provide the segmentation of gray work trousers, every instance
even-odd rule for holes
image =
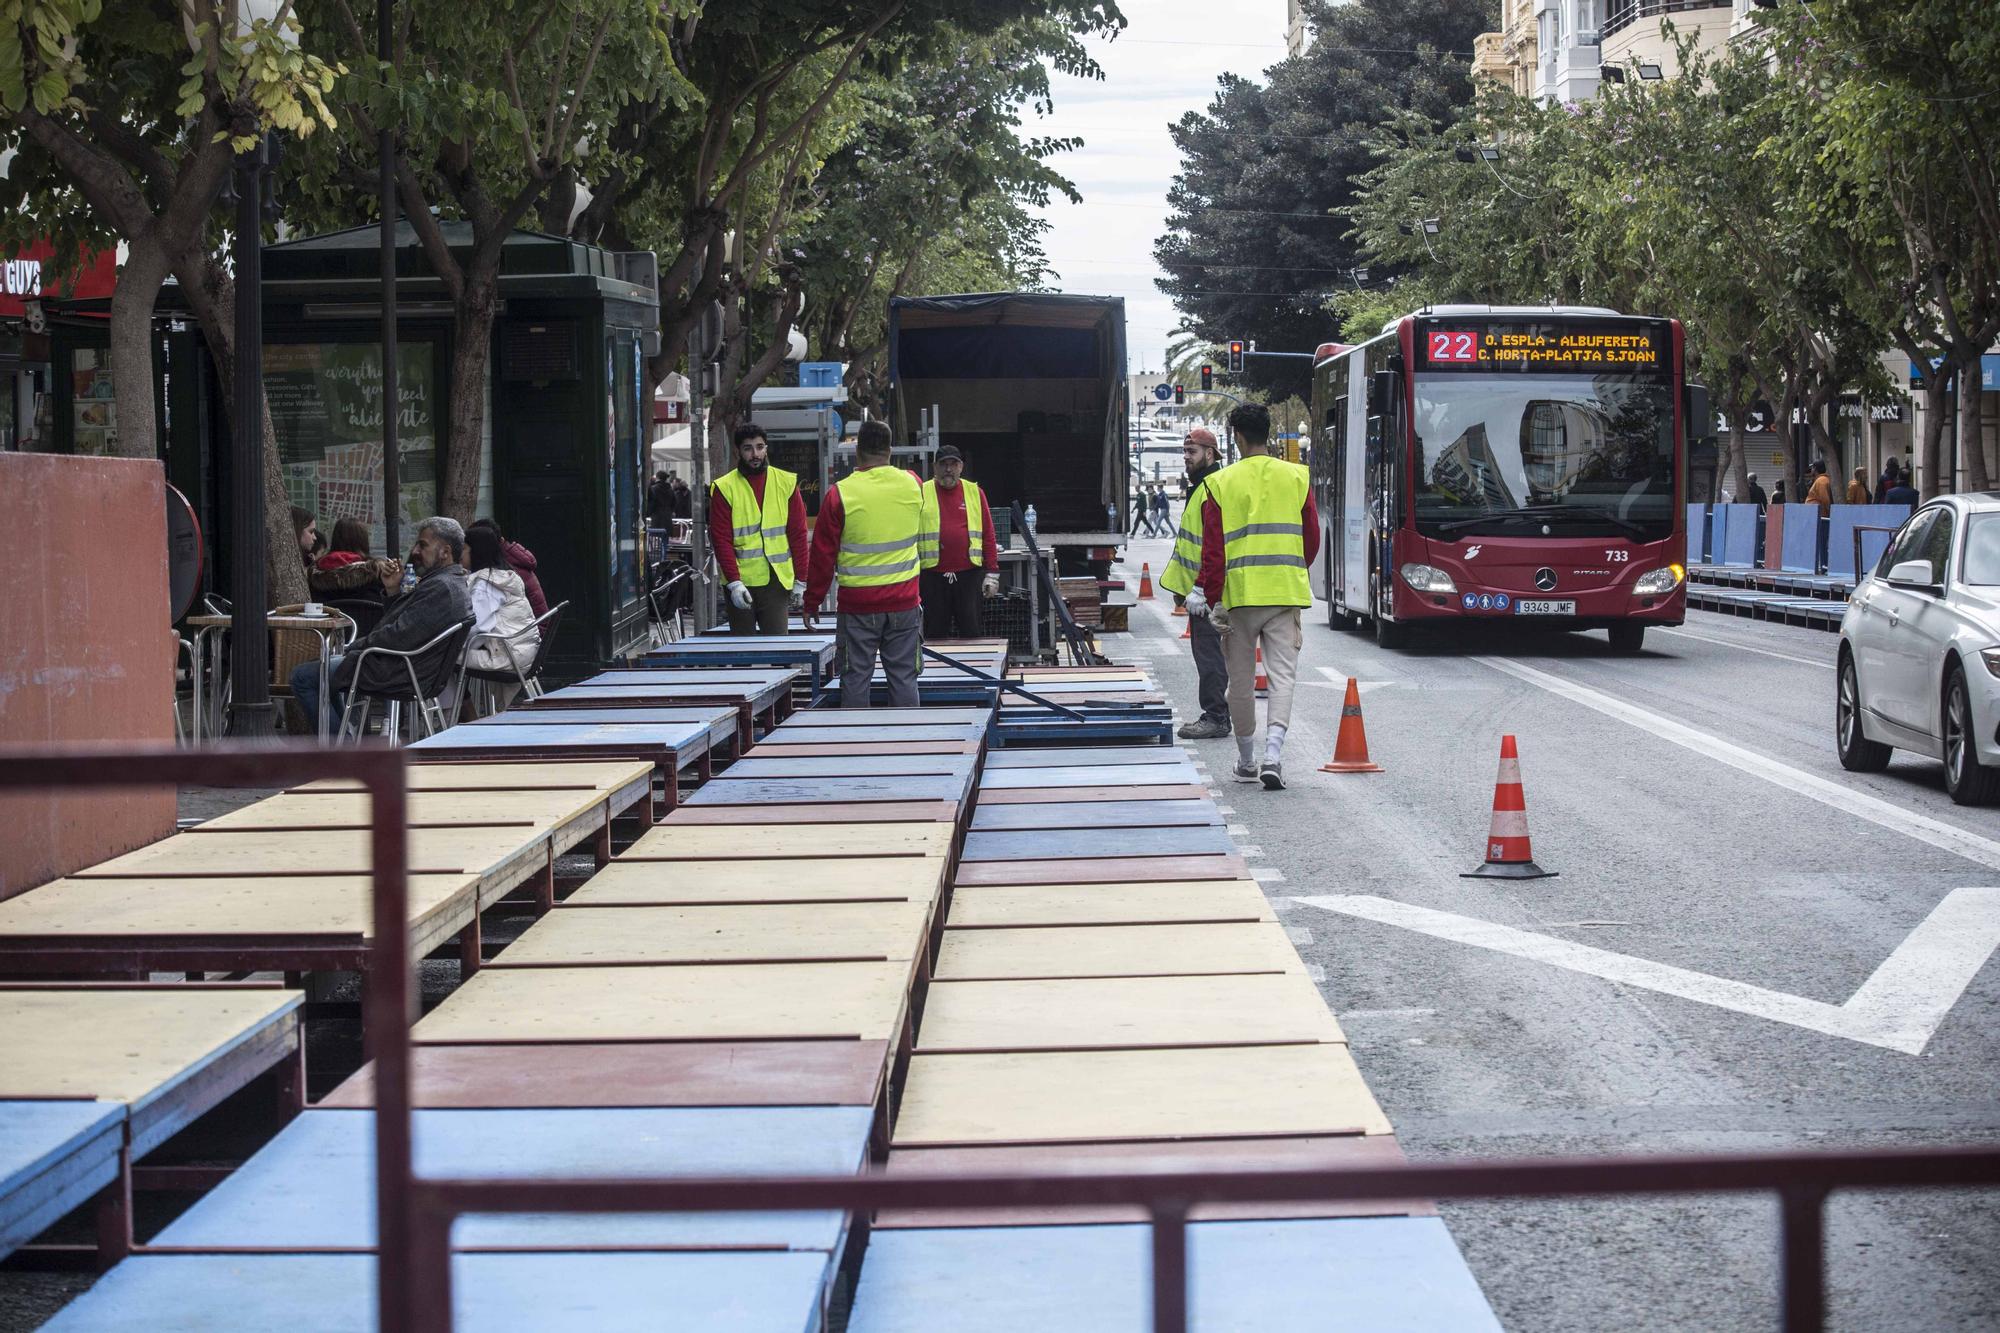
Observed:
[[[1228,608],[1230,627],[1222,639],[1229,673],[1228,701],[1233,731],[1238,738],[1256,735],[1255,664],[1257,651],[1261,648],[1264,670],[1269,682],[1266,712],[1266,722],[1288,728],[1299,654],[1303,637],[1300,607],[1267,605]]]
[[[724,597],[724,608],[731,635],[783,635],[788,633],[791,593],[779,582],[773,577],[763,584],[746,585],[752,599],[752,607],[739,610]]]
[[[878,653],[887,679],[887,703],[889,707],[918,707],[920,702],[917,684],[922,644],[922,610],[916,607],[902,612],[839,614],[837,620],[841,658],[841,708],[866,708],[871,706],[872,678]]]
[[[1229,719],[1228,685],[1230,677],[1221,635],[1206,617],[1191,617],[1189,622],[1192,654],[1198,676],[1198,698],[1202,719],[1227,723]]]

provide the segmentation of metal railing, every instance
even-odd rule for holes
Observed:
[[[2000,1186],[2000,1148],[1484,1161],[1315,1170],[1142,1170],[809,1177],[489,1180],[419,1178],[412,1163],[411,1027],[416,993],[407,919],[407,787],[401,750],[223,747],[203,752],[99,745],[49,750],[0,746],[0,790],[191,783],[221,786],[265,786],[322,778],[355,779],[371,796],[372,978],[364,1003],[365,1039],[375,1054],[378,1313],[382,1333],[445,1333],[451,1326],[450,1226],[462,1214],[804,1211],[1119,1205],[1144,1209],[1151,1225],[1151,1324],[1158,1333],[1187,1329],[1186,1224],[1196,1204],[1390,1200],[1419,1198],[1582,1197],[1770,1192],[1780,1199],[1782,1327],[1790,1333],[1821,1329],[1825,1321],[1824,1208],[1830,1193],[1852,1189]]]
[[[1692,11],[1733,8],[1733,0],[1610,0],[1599,38],[1606,38],[1640,20]]]

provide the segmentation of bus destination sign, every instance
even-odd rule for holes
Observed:
[[[1427,326],[1420,329],[1419,343],[1424,365],[1431,369],[1630,370],[1666,369],[1669,363],[1670,341],[1665,324],[1635,323],[1614,325],[1574,326],[1516,323],[1445,327]]]

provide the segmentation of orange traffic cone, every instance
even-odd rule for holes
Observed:
[[[1533,861],[1515,737],[1503,734],[1492,811],[1492,818],[1484,863],[1472,872],[1466,872],[1460,877],[1491,877],[1513,879],[1552,877],[1558,873],[1542,869]]]
[[[1333,758],[1318,771],[1333,773],[1381,772],[1385,770],[1370,761],[1356,678],[1349,676]]]
[[[1143,600],[1153,600],[1154,594],[1150,574],[1149,562],[1142,562],[1142,572],[1136,599]]]
[[[1265,692],[1269,690],[1269,680],[1264,670],[1261,654],[1261,646],[1255,649],[1255,664],[1256,668],[1253,687],[1256,691]]]
[[[1171,613],[1172,617],[1186,617],[1187,613],[1185,607],[1182,603],[1177,601]]]
[[[1179,638],[1186,640],[1191,638],[1191,632],[1192,618],[1189,618],[1188,623],[1184,626],[1183,633]],[[1185,615],[1185,611],[1180,613]]]

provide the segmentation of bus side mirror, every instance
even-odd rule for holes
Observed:
[[[1686,424],[1685,433],[1689,442],[1708,439],[1712,436],[1714,419],[1708,390],[1703,384],[1690,383],[1685,386],[1684,420]]]
[[[1397,389],[1397,375],[1392,370],[1379,370],[1372,375],[1368,393],[1368,415],[1372,417],[1382,417],[1391,415]]]

